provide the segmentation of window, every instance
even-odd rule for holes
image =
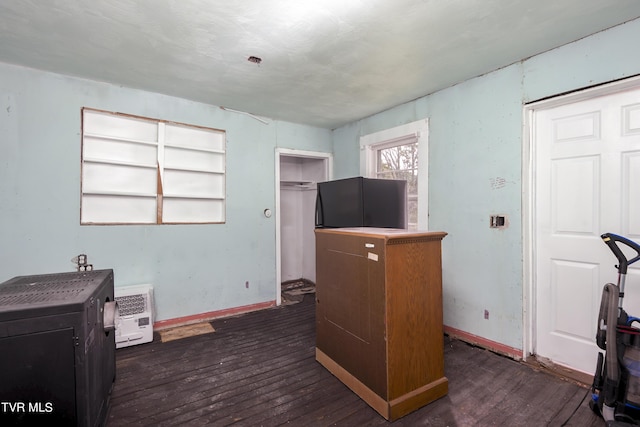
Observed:
[[[225,219],[225,156],[226,136],[224,131],[83,108],[82,113],[82,169],[81,192],[81,224],[157,224],[180,223],[223,223]]]
[[[398,179],[407,181],[408,203],[407,209],[408,215],[408,226],[409,230],[427,229],[427,214],[421,216],[419,212],[427,212],[427,163],[423,163],[419,169],[419,153],[423,158],[427,158],[427,143],[428,129],[426,120],[422,120],[361,137],[360,143],[364,153],[363,162],[365,176],[385,179]],[[425,187],[419,189],[419,183]]]

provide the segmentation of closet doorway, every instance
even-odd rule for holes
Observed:
[[[283,149],[276,149],[276,170],[275,174],[276,180],[276,301],[279,306],[282,302],[282,285],[294,282],[315,283],[315,206],[317,191],[317,183],[331,179],[332,173],[332,155],[328,153]]]

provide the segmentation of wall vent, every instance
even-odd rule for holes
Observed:
[[[153,303],[153,287],[150,285],[133,285],[135,286],[119,287],[115,288],[114,297],[118,305],[118,314],[116,320],[116,348],[120,348],[153,341],[154,304]]]

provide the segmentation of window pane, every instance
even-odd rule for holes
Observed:
[[[166,195],[175,196],[219,198],[224,198],[224,176],[220,174],[215,174],[173,170],[165,170],[163,186],[163,191]]]
[[[157,173],[155,168],[138,167],[121,165],[98,163],[91,163],[85,162],[83,169],[83,179],[82,181],[83,193],[112,193],[156,195],[157,181]]]
[[[188,150],[171,147],[165,147],[165,155],[164,164],[166,168],[187,169],[217,172],[224,172],[224,154],[218,153],[198,151]]]
[[[157,145],[133,143],[126,141],[85,136],[83,140],[83,155],[85,160],[89,159],[116,162],[133,163],[148,165],[154,167],[157,162]]]
[[[378,174],[402,170],[417,170],[418,158],[417,143],[412,143],[378,150],[377,169]],[[393,178],[397,180],[402,178]]]
[[[225,207],[224,200],[174,198],[166,197],[164,199],[162,216],[165,223],[183,223],[187,222],[192,223],[219,223],[225,221],[224,215]]]
[[[225,150],[225,133],[220,131],[167,124],[165,130],[165,144],[170,145],[195,149],[221,150]]]
[[[411,200],[411,198],[408,202],[408,215],[409,229],[413,230],[417,229],[418,218],[418,214],[417,209],[418,205],[417,200]]]
[[[151,120],[145,120],[97,111],[84,110],[83,119],[83,129],[85,133],[124,139],[130,140],[154,142],[158,140],[157,127],[157,123]]]
[[[145,224],[153,224],[157,222],[156,197],[138,197],[95,195],[84,194],[82,198],[81,219],[81,223],[86,224],[130,223]]]
[[[418,146],[416,142],[410,144],[403,144],[391,147],[387,147],[376,150],[376,177],[383,179],[391,179],[404,180],[407,182],[408,204],[407,208],[408,214],[409,229],[417,230],[418,214],[417,210],[418,202]]]

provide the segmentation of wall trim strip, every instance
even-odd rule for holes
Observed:
[[[209,321],[215,319],[270,308],[276,305],[276,300],[242,306],[219,310],[182,317],[163,320],[154,322],[154,330],[160,330],[169,328],[179,326]]]
[[[519,361],[523,359],[523,350],[515,348],[490,340],[464,331],[448,326],[444,325],[444,332],[451,337],[464,341],[470,344],[478,346],[499,354],[512,358]]]

